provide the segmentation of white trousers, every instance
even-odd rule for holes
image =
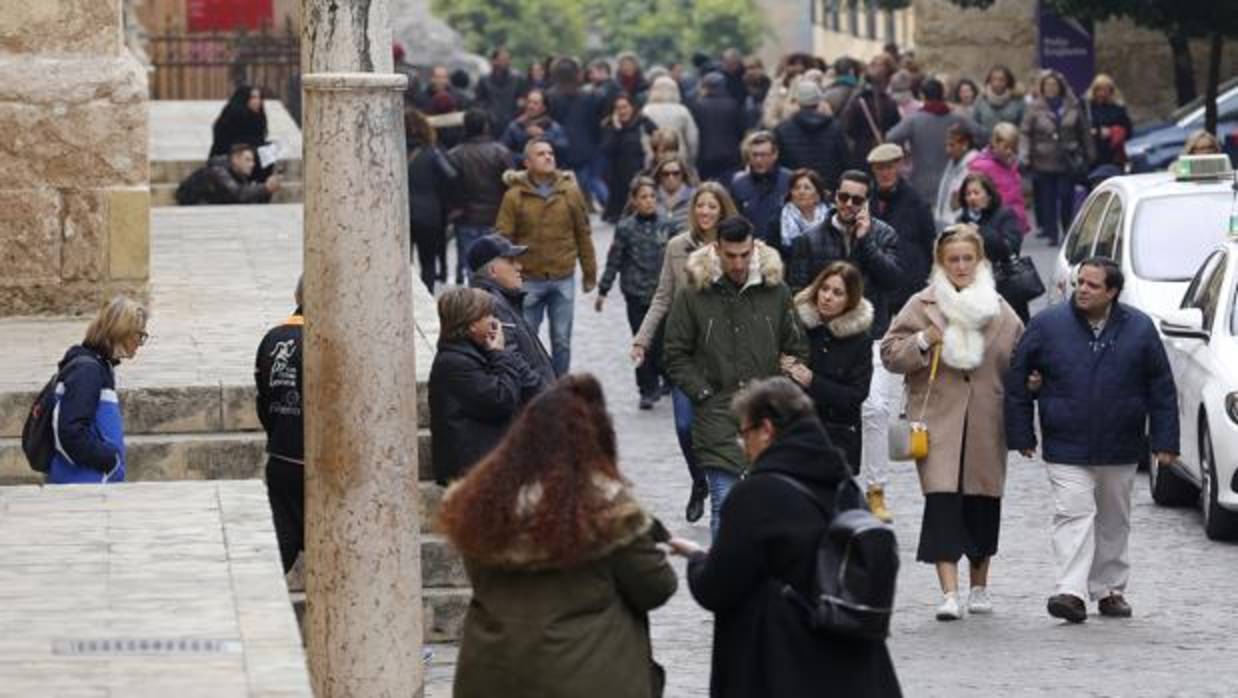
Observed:
[[[1111,591],[1123,592],[1129,579],[1129,545],[1131,497],[1137,465],[1105,466],[1081,466],[1046,463],[1047,474],[1052,488],[1054,507],[1052,542],[1057,571],[1056,593],[1072,595],[1083,600],[1105,598]]]
[[[868,397],[861,406],[862,428],[862,469],[867,485],[884,487],[887,481],[890,460],[888,434],[891,415],[897,416],[902,410],[904,376],[887,371],[880,360],[880,340],[873,343],[873,373]]]

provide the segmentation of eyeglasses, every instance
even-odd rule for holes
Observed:
[[[680,170],[663,170],[659,176],[663,178],[674,177],[681,177],[684,173]]]
[[[852,204],[859,206],[863,205],[867,200],[867,196],[850,194],[845,192],[837,192],[836,197],[838,202],[845,205]]]

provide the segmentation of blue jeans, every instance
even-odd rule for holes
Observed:
[[[535,336],[539,334],[542,319],[544,314],[549,316],[552,363],[556,376],[566,375],[570,368],[570,349],[574,309],[574,277],[570,276],[562,279],[552,280],[525,280],[523,287],[526,293],[523,309],[525,319]]]
[[[711,530],[711,539],[716,541],[720,524],[720,513],[724,502],[731,489],[738,481],[738,477],[730,471],[718,468],[706,467],[704,471],[709,485],[711,512],[710,526]]]
[[[694,486],[704,479],[704,475],[696,465],[693,450],[692,430],[693,416],[694,412],[692,402],[684,392],[677,388],[673,388],[671,394],[675,428],[678,442],[688,468]]]
[[[471,272],[467,263],[467,254],[473,243],[482,237],[495,232],[491,226],[460,225],[458,223],[455,227],[457,254],[457,261],[456,278],[458,284],[466,283],[471,277]]]
[[[1034,173],[1034,209],[1037,223],[1045,237],[1055,244],[1061,241],[1061,231],[1068,228],[1073,217],[1075,184],[1070,174],[1060,173]]]

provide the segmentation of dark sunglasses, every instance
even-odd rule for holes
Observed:
[[[842,204],[853,204],[858,206],[862,205],[867,201],[867,197],[863,195],[856,195],[843,192],[840,192],[836,194],[837,201]]]

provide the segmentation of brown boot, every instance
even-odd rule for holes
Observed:
[[[886,505],[884,495],[884,489],[880,486],[870,485],[867,491],[866,497],[869,508],[872,514],[885,523],[892,523],[893,517]]]

